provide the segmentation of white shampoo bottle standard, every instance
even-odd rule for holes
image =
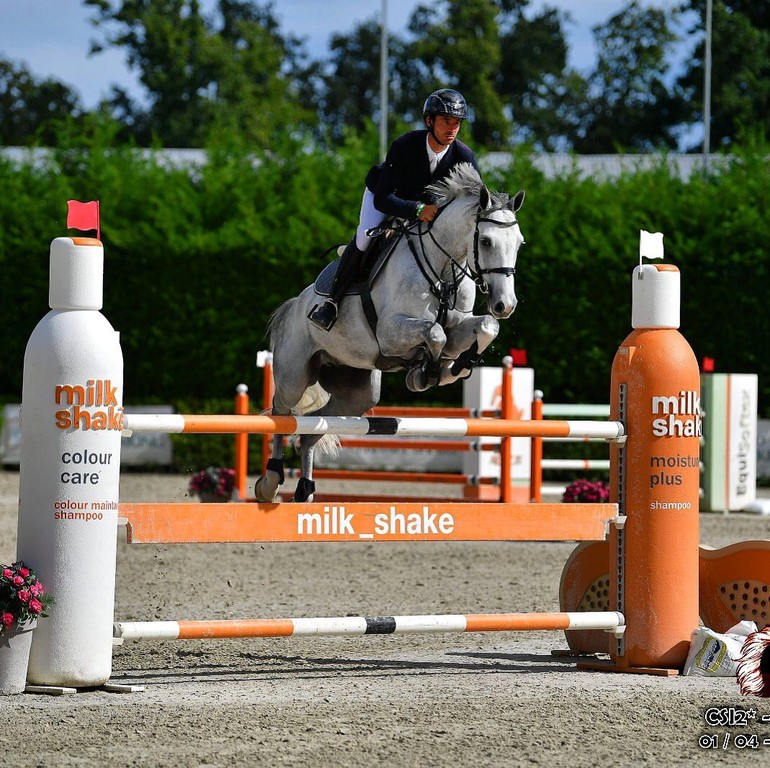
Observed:
[[[102,314],[104,252],[99,239],[63,237],[52,240],[50,251],[49,311],[32,332],[25,351],[23,380],[17,557],[35,570],[54,603],[34,631],[27,680],[30,685],[89,687],[105,684],[111,674],[117,526],[119,493],[123,382],[123,361],[118,334]]]

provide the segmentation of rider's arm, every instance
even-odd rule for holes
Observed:
[[[424,139],[421,134],[416,139],[409,133],[393,142],[384,162],[379,167],[379,176],[373,192],[375,208],[385,214],[402,218],[412,218],[416,216],[418,205],[422,202],[418,199],[406,199],[399,196],[395,190],[406,189],[421,190],[429,180],[419,178],[419,172],[425,151],[424,146]]]

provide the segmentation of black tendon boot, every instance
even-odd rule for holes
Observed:
[[[346,247],[339,261],[330,292],[330,297],[320,304],[315,304],[307,318],[319,329],[327,331],[331,330],[337,319],[338,313],[338,307],[348,289],[353,282],[365,254],[357,248],[354,238]]]

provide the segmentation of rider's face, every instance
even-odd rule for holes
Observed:
[[[432,128],[433,126],[433,132],[440,143],[445,146],[452,143],[456,138],[463,121],[459,118],[442,115],[438,115],[433,118]]]

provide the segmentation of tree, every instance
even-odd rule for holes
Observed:
[[[55,143],[55,132],[57,123],[81,116],[82,110],[79,98],[71,88],[58,80],[50,78],[36,80],[28,68],[23,65],[0,59],[0,143],[5,145],[28,146],[35,144],[51,145]]]
[[[497,90],[507,103],[507,112],[514,126],[516,138],[527,140],[539,148],[554,150],[560,144],[573,112],[560,115],[559,104],[574,85],[573,81],[577,74],[567,69],[567,55],[568,49],[563,27],[565,16],[557,9],[545,7],[532,17],[524,15],[530,0],[500,0],[500,36],[502,56],[496,83]]]
[[[374,18],[356,26],[350,34],[334,34],[330,41],[331,58],[320,66],[317,86],[313,95],[318,100],[321,117],[333,140],[339,143],[348,129],[360,133],[370,121],[379,119],[381,26],[379,19]],[[403,86],[403,63],[406,59],[403,40],[399,36],[390,34],[388,38],[389,86],[389,111],[395,116],[401,116],[406,96]]]
[[[138,71],[140,81],[146,92],[148,106],[142,107],[121,90],[113,90],[111,103],[122,119],[134,129],[136,137],[143,144],[155,139],[167,146],[201,146],[213,135],[225,131],[237,133],[242,139],[259,146],[268,145],[275,132],[288,128],[296,129],[313,121],[313,113],[300,104],[295,76],[302,71],[301,43],[293,37],[282,35],[270,7],[245,0],[218,0],[215,12],[210,16],[203,15],[200,0],[83,0],[97,11],[92,23],[106,30],[104,43],[92,43],[92,52],[97,53],[107,45],[125,48],[129,67]]]
[[[408,47],[407,52],[412,62],[412,82],[421,84],[424,95],[438,87],[455,87],[465,95],[472,113],[471,132],[474,143],[490,148],[498,148],[507,144],[510,134],[510,121],[505,117],[503,100],[495,87],[502,59],[499,31],[497,16],[500,9],[494,0],[438,0],[429,7],[421,5],[414,11],[408,27],[416,39]]]
[[[765,140],[770,139],[770,5],[749,0],[714,0],[712,20],[712,70],[711,117],[710,134],[712,147],[729,147],[749,131],[758,131]],[[693,0],[683,3],[683,10],[697,11],[695,23],[689,31],[700,38],[689,60],[689,65],[679,81],[682,92],[682,102],[688,122],[703,122],[703,97],[705,20],[704,3]]]
[[[665,82],[670,67],[668,56],[671,47],[677,39],[671,28],[666,11],[653,7],[643,8],[634,0],[604,24],[593,28],[598,51],[597,65],[588,79],[588,102],[581,110],[583,118],[570,138],[575,151],[586,154],[625,151],[651,151],[655,149],[676,147],[675,127],[683,118],[673,91]]]

